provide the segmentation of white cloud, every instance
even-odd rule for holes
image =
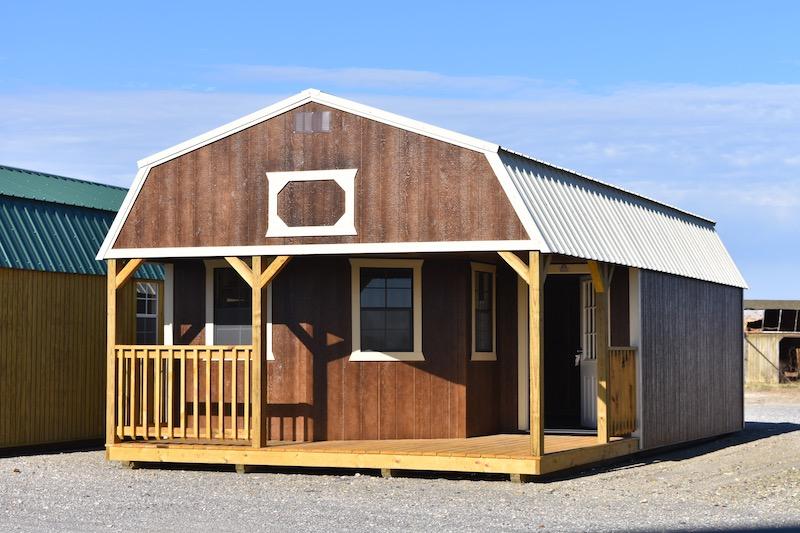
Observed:
[[[721,86],[668,85],[623,86],[600,92],[582,91],[568,84],[550,86],[537,80],[511,76],[465,77],[404,70],[291,68],[263,66],[229,66],[214,70],[213,77],[232,76],[282,90],[240,92],[206,91],[51,92],[0,93],[0,163],[9,164],[127,185],[134,173],[136,160],[269,104],[287,95],[287,83],[299,90],[311,86],[495,142],[623,186],[716,219],[729,247],[746,273],[764,271],[764,263],[782,257],[768,248],[796,238],[796,215],[800,210],[800,85],[753,84]],[[756,296],[800,297],[800,282],[786,283],[784,293],[758,291],[759,284],[750,280]],[[749,253],[758,246],[759,254]]]

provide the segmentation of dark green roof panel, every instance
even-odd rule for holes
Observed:
[[[45,173],[0,165],[0,195],[11,196],[15,197],[116,212],[120,207],[128,189]]]
[[[0,267],[56,272],[103,275],[107,272],[105,262],[96,260],[95,256],[115,216],[115,212],[68,205],[0,195]],[[145,264],[137,272],[137,277],[148,279],[163,279],[163,270],[160,266]]]

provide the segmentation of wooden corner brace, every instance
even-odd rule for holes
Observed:
[[[144,259],[130,259],[115,276],[115,288],[118,289],[125,285],[133,276],[138,268],[144,261]]]
[[[226,256],[225,259],[240,275],[251,288],[262,288],[272,281],[291,259],[291,256],[277,256],[261,274],[254,272],[241,258]]]

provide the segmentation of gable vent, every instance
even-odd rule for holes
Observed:
[[[296,112],[294,118],[294,133],[330,132],[330,111],[314,111],[312,112]]]

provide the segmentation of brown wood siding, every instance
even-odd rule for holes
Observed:
[[[323,181],[289,182],[278,194],[278,215],[289,227],[302,226],[323,226],[335,224],[345,212],[345,194],[343,190],[334,180]]]
[[[426,260],[423,266],[423,346],[426,362],[351,362],[350,265],[346,258],[295,258],[273,283],[273,350],[276,360],[269,363],[269,402],[270,438],[301,440],[333,440],[466,437],[466,398],[465,391],[468,329],[467,290],[468,263],[445,260]]]
[[[203,345],[205,341],[205,324],[206,320],[205,301],[205,266],[202,260],[175,261],[173,270],[174,280],[173,333],[174,337],[173,342],[177,345]]]
[[[106,277],[10,269],[0,269],[0,291],[3,301],[0,311],[0,436],[0,447],[26,446],[103,438],[105,429],[106,361]],[[118,297],[118,339],[122,342],[135,342],[135,281],[122,288]],[[159,296],[163,296],[162,282],[156,282],[159,287]]]
[[[743,358],[741,314],[742,304],[742,289],[650,271],[641,271],[641,369],[643,446],[650,448],[686,442],[740,430],[743,425]]]
[[[614,272],[609,291],[610,301],[610,345],[620,347],[629,346],[630,342],[629,279],[629,273],[627,267],[621,266],[615,266]]]
[[[273,118],[152,168],[114,246],[118,248],[190,247],[325,243],[410,242],[522,239],[528,238],[487,160],[483,154],[310,102],[298,109]],[[266,238],[267,210],[267,172],[333,169],[357,168],[355,222],[358,236]],[[306,134],[292,132],[295,111],[331,110],[331,132]],[[339,209],[334,201],[330,209]]]
[[[517,320],[516,316],[517,274],[504,263],[498,263],[497,267],[496,324],[496,361],[470,361],[472,336],[471,325],[471,300],[467,300],[468,339],[466,359],[469,361],[467,365],[467,437],[486,435],[502,432],[516,431],[518,423],[517,416],[517,373],[518,369],[517,354]],[[467,293],[471,296],[471,288],[468,284]]]

